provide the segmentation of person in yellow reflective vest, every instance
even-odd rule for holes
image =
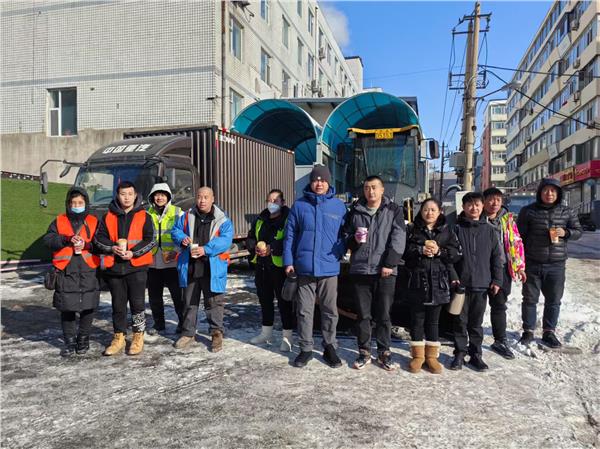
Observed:
[[[181,327],[183,310],[182,291],[179,285],[177,266],[177,256],[180,249],[172,242],[171,231],[176,221],[184,212],[180,208],[171,204],[172,195],[169,185],[165,183],[158,183],[153,186],[148,197],[149,205],[148,213],[152,219],[155,230],[156,245],[153,250],[153,260],[148,273],[148,295],[154,323],[152,328],[147,332],[150,336],[166,330],[163,293],[165,286],[169,290],[178,319],[177,333],[181,333]]]
[[[277,299],[282,322],[283,332],[280,350],[286,352],[292,350],[292,334],[295,323],[292,302],[283,300],[282,295],[283,285],[286,277],[282,260],[284,231],[289,209],[285,204],[283,193],[280,189],[272,189],[267,196],[267,208],[263,210],[254,222],[248,235],[247,242],[251,262],[255,267],[255,280],[262,313],[262,328],[260,334],[249,340],[253,344],[271,343],[274,320],[274,299]]]

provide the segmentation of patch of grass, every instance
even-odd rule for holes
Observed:
[[[58,214],[65,212],[65,197],[70,186],[65,184],[49,183],[48,208],[39,207],[39,183],[34,181],[1,179],[0,183],[1,193],[1,260],[37,259],[50,260],[50,251],[42,244],[42,238],[51,222],[55,219]]]

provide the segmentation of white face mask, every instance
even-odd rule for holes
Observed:
[[[279,204],[273,203],[268,203],[267,208],[271,214],[274,214],[280,211],[281,207]]]

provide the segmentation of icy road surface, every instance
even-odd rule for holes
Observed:
[[[215,355],[207,351],[206,323],[202,313],[197,343],[184,353],[173,350],[174,334],[148,338],[142,356],[101,357],[102,348],[111,340],[111,310],[109,293],[102,293],[100,310],[94,323],[91,352],[67,360],[58,356],[62,345],[59,313],[51,307],[51,294],[42,287],[41,269],[2,274],[1,398],[2,448],[297,448],[402,448],[407,447],[464,448],[587,448],[600,446],[600,233],[586,235],[572,247],[572,257],[567,264],[567,288],[561,313],[559,334],[566,343],[582,348],[582,356],[539,352],[535,359],[520,354],[510,362],[489,351],[492,340],[488,317],[485,322],[484,358],[490,366],[489,372],[479,373],[466,369],[435,376],[424,371],[416,376],[406,371],[409,354],[407,342],[394,341],[393,352],[402,369],[389,374],[373,364],[360,372],[349,368],[357,355],[354,339],[340,338],[340,355],[346,364],[335,371],[324,364],[320,355],[303,370],[290,366],[295,354],[279,354],[279,331],[273,346],[257,347],[247,343],[260,327],[259,309],[250,272],[236,269],[231,278],[226,320],[228,330],[223,351]],[[509,307],[509,337],[516,340],[520,334],[520,288],[514,287]],[[443,346],[441,360],[447,365],[451,358],[451,347]],[[168,301],[169,330],[175,330],[174,312]]]

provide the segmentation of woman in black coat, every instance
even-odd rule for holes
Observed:
[[[43,240],[45,244],[52,252],[52,263],[57,274],[53,302],[53,306],[61,312],[61,321],[65,343],[62,355],[69,356],[76,352],[83,355],[89,348],[89,338],[94,312],[99,303],[99,285],[96,272],[99,262],[98,256],[92,254],[92,240],[96,231],[98,221],[95,216],[89,214],[89,200],[86,190],[74,186],[67,194],[66,203],[66,213],[58,216],[51,224]],[[77,330],[77,315],[79,315],[79,329]]]
[[[407,300],[411,306],[411,361],[409,367],[410,372],[417,373],[425,362],[431,373],[440,374],[443,366],[438,362],[440,344],[438,332],[438,323],[442,305],[450,301],[451,285],[457,283],[459,279],[453,265],[462,257],[459,243],[454,232],[450,229],[442,212],[441,205],[437,200],[430,198],[423,203],[417,216],[407,231],[407,245],[403,256],[408,274]]]

